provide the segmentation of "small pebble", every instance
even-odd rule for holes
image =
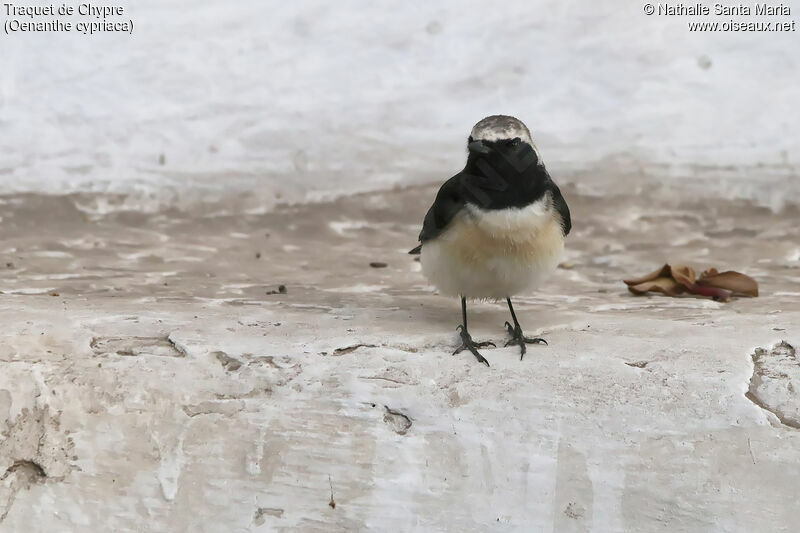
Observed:
[[[287,293],[287,289],[285,285],[281,284],[282,285],[279,285],[277,290],[273,290],[269,291],[266,292],[267,295],[280,294],[285,294]]]

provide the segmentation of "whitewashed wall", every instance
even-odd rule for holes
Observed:
[[[0,191],[93,189],[132,192],[167,203],[248,191],[249,208],[268,207],[277,197],[289,199],[440,179],[460,167],[468,128],[483,115],[501,112],[517,115],[529,124],[553,172],[596,168],[599,184],[611,183],[619,166],[642,168],[643,175],[667,173],[680,184],[697,176],[723,176],[727,193],[756,194],[753,183],[768,183],[773,196],[797,172],[800,129],[797,104],[800,79],[800,33],[689,33],[686,18],[645,16],[640,2],[617,0],[602,2],[575,1],[443,2],[268,2],[246,0],[234,3],[193,0],[123,2],[135,26],[134,35],[0,34]],[[800,2],[789,2],[794,15],[800,17]]]

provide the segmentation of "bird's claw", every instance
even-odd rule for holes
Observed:
[[[494,343],[490,341],[478,342],[473,341],[468,331],[463,328],[460,324],[457,329],[460,331],[461,341],[462,339],[461,345],[452,353],[455,355],[465,350],[469,350],[476,358],[478,362],[486,364],[487,367],[490,366],[488,361],[478,352],[477,348],[480,348],[489,346],[496,347]]]
[[[548,344],[545,339],[536,337],[532,338],[524,336],[520,326],[513,326],[506,320],[505,325],[511,337],[509,341],[505,343],[506,347],[512,344],[516,344],[519,345],[521,351],[520,360],[522,360],[526,352],[526,344],[541,344],[546,345]]]

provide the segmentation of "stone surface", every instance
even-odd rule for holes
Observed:
[[[531,346],[522,362],[515,347],[483,350],[492,368],[477,364],[469,353],[452,356],[460,314],[458,301],[435,295],[408,254],[436,188],[418,187],[356,196],[322,204],[284,206],[269,214],[231,215],[219,210],[91,213],[81,207],[114,200],[106,197],[21,195],[2,197],[0,296],[0,424],[0,529],[11,531],[351,531],[355,530],[632,531],[793,531],[799,529],[800,432],[786,421],[797,414],[795,366],[780,341],[800,346],[800,234],[796,209],[777,213],[742,202],[702,199],[684,200],[654,191],[597,197],[565,187],[575,223],[564,264],[541,292],[516,299],[525,333],[545,337],[550,346]],[[648,272],[666,262],[737,269],[757,278],[762,296],[723,303],[692,298],[634,297],[620,279]],[[470,326],[477,338],[505,341],[503,303],[471,303]]]

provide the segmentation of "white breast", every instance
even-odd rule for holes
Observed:
[[[421,260],[423,271],[430,281],[443,293],[479,298],[502,298],[514,295],[536,287],[557,267],[563,252],[564,238],[559,218],[553,208],[549,192],[544,198],[526,207],[497,210],[486,210],[471,204],[462,210],[439,237],[423,244]]]

